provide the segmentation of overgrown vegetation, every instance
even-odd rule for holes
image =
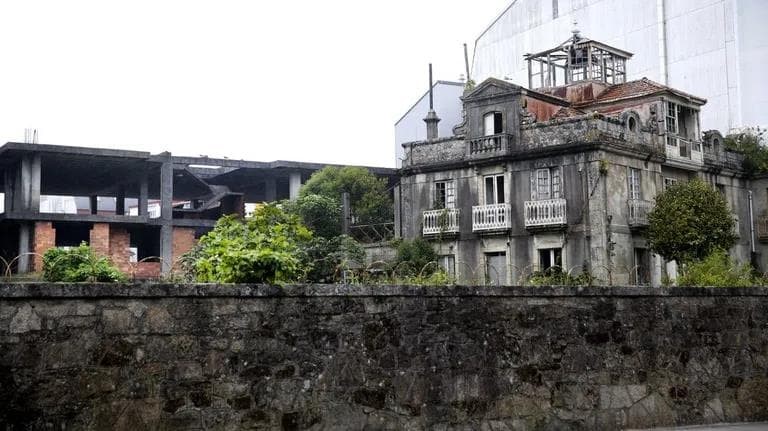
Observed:
[[[246,283],[282,283],[301,279],[308,269],[303,263],[304,251],[303,247],[312,237],[311,231],[304,226],[295,215],[288,214],[273,204],[267,204],[257,208],[251,217],[244,220],[229,216],[220,219],[213,230],[201,238],[196,248],[192,251],[194,278],[201,282]]]
[[[393,264],[393,271],[402,276],[429,276],[439,269],[436,263],[439,257],[429,242],[421,238],[416,238],[412,240],[400,240],[395,242],[396,250],[396,256]]]
[[[715,250],[702,260],[693,262],[686,265],[677,281],[679,286],[704,286],[727,287],[738,287],[749,286],[760,284],[752,275],[751,268],[748,264],[739,265],[730,258],[727,252],[721,249]]]
[[[717,249],[729,249],[735,242],[734,221],[724,197],[711,186],[698,179],[673,185],[656,197],[655,207],[649,214],[649,225],[647,236],[651,250],[669,260],[675,260],[680,263],[685,263],[703,259]]]
[[[363,269],[365,265],[365,253],[359,243],[349,236],[342,235],[329,238],[319,237],[313,238],[306,247],[303,265],[307,268],[306,281],[317,283],[330,283],[340,280],[342,276],[341,272],[347,269]]]
[[[528,279],[528,284],[540,286],[553,285],[584,286],[592,285],[596,279],[588,272],[582,272],[576,275],[572,275],[555,266],[543,271],[535,271]]]
[[[303,224],[313,231],[315,236],[330,239],[341,235],[341,225],[342,211],[339,199],[333,199],[327,196],[315,194],[302,194],[299,198],[293,201],[288,201],[283,203],[283,207],[288,213],[297,215],[301,220]]]
[[[764,144],[765,129],[758,127],[753,128],[748,128],[739,133],[731,134],[725,137],[724,144],[726,148],[743,154],[744,158],[742,165],[743,170],[749,175],[768,172],[768,149]]]
[[[126,282],[126,276],[119,271],[106,257],[96,255],[88,245],[83,242],[78,247],[70,248],[51,248],[43,254],[43,278],[50,282]]]
[[[302,198],[311,195],[323,196],[337,202],[339,209],[341,205],[341,194],[345,192],[349,193],[351,211],[355,218],[356,224],[366,224],[387,223],[393,221],[393,204],[387,191],[386,180],[378,178],[366,169],[361,167],[326,167],[314,173],[302,188],[300,194]],[[338,234],[342,233],[339,226]]]

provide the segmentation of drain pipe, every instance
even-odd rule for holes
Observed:
[[[665,0],[656,0],[657,18],[658,39],[659,55],[659,63],[660,83],[664,85],[668,85],[667,80],[667,57],[666,34],[665,4]]]
[[[756,251],[755,248],[754,227],[753,208],[753,192],[750,190],[748,193],[749,212],[750,228],[750,242],[752,258],[753,258]]]

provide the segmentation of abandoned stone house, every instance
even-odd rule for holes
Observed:
[[[742,174],[740,155],[724,150],[722,135],[716,131],[702,132],[698,112],[706,100],[646,79],[626,82],[626,70],[633,54],[584,37],[577,33],[555,49],[528,55],[528,88],[491,77],[463,94],[464,121],[453,129],[454,136],[438,137],[434,125],[440,120],[433,110],[426,117],[428,140],[404,144],[405,153],[400,186],[395,198],[401,235],[411,238],[422,236],[432,242],[445,268],[464,283],[516,284],[533,272],[555,267],[576,274],[586,270],[602,282],[659,285],[665,273],[676,269],[649,251],[644,233],[655,196],[669,184],[699,176],[725,194],[735,218],[739,240],[730,252],[742,263],[754,258],[765,269],[752,230],[759,227],[759,215],[766,210],[766,192],[762,193],[753,208],[752,189],[766,190],[766,179],[748,179]]]
[[[287,161],[263,162],[201,157],[176,157],[167,152],[155,155],[145,152],[96,148],[87,148],[10,142],[0,147],[0,190],[4,195],[0,213],[0,256],[16,272],[40,271],[42,263],[40,256],[51,247],[76,246],[85,241],[99,254],[109,256],[119,269],[140,278],[156,277],[173,269],[181,255],[190,249],[201,235],[210,230],[221,216],[227,214],[243,214],[247,205],[296,197],[302,184],[314,172],[327,165]],[[41,201],[54,197],[67,197],[90,202],[86,211],[74,204],[69,206],[41,205]],[[368,168],[374,173],[390,180],[395,179],[395,170],[385,168]],[[159,206],[159,211],[152,211],[152,204]],[[7,265],[0,265],[0,272],[5,272]]]

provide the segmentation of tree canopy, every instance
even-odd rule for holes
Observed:
[[[673,185],[656,197],[655,207],[649,214],[648,241],[652,250],[668,260],[675,260],[679,262],[687,262],[703,259],[716,249],[729,249],[735,242],[734,221],[724,197],[715,189],[698,178],[688,182]]]
[[[388,192],[386,180],[378,178],[365,168],[359,167],[327,167],[314,173],[301,189],[300,196],[305,197],[309,195],[318,195],[326,197],[340,203],[343,191],[349,193],[351,210],[358,224],[369,224],[391,222],[393,218],[393,204]]]
[[[289,213],[297,215],[302,221],[304,225],[313,231],[316,236],[328,239],[341,235],[341,223],[342,213],[340,201],[326,196],[315,194],[303,194],[295,200],[284,202],[283,207]]]

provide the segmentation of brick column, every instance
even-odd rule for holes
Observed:
[[[129,246],[130,248],[130,235],[126,228],[119,227],[112,227],[109,232],[109,257],[114,265],[122,272],[127,273],[131,273],[131,266],[129,261],[130,255]]]
[[[36,255],[34,256],[33,267],[33,271],[37,272],[42,271],[43,266],[42,263],[42,255],[51,248],[55,247],[56,232],[52,225],[52,222],[36,222],[34,228],[34,243],[33,250]]]
[[[103,223],[94,223],[94,224],[90,232],[90,241],[89,241],[91,249],[94,253],[100,256],[110,256],[110,228],[109,224]]]
[[[197,241],[194,236],[195,232],[195,229],[189,228],[174,227],[173,232],[173,260],[174,264],[178,260],[180,256],[192,249],[195,245]]]

